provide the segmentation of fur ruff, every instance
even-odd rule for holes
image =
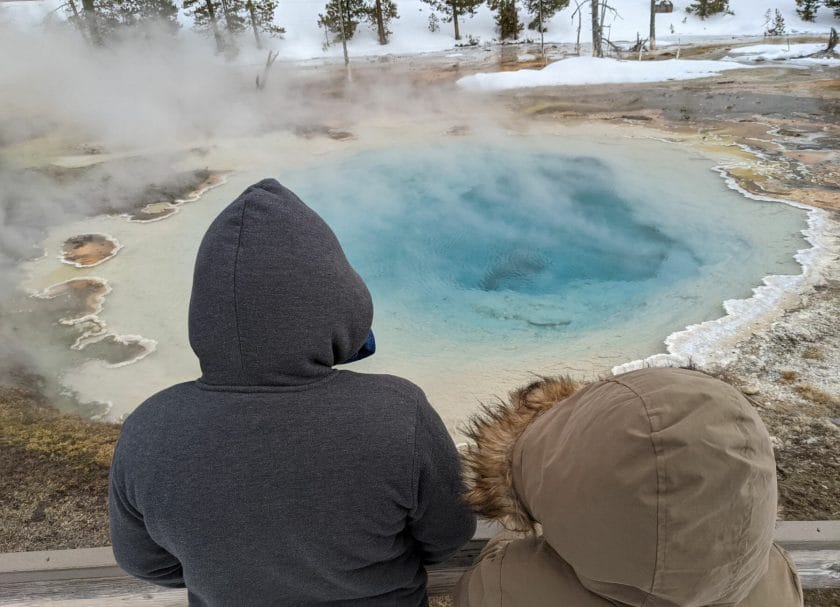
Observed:
[[[494,405],[484,405],[481,412],[470,419],[465,429],[465,433],[471,441],[462,454],[465,481],[467,488],[465,500],[479,516],[498,521],[512,531],[532,531],[535,523],[514,490],[512,475],[512,457],[515,443],[530,424],[554,405],[575,393],[581,386],[567,376],[555,378],[545,378],[510,393],[509,402],[501,401]]]

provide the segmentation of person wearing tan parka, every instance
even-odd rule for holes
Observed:
[[[459,581],[454,596],[455,607],[795,607],[803,605],[802,590],[794,565],[773,539],[777,502],[775,464],[769,435],[750,403],[736,388],[707,375],[686,369],[642,369],[578,388],[570,379],[546,379],[512,394],[511,403],[490,408],[470,424],[471,443],[464,454],[469,502],[478,514],[525,533],[504,532],[489,542],[478,561]]]

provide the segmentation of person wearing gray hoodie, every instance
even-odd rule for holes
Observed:
[[[364,282],[349,264],[335,235],[319,216],[276,180],[266,179],[250,187],[216,218],[204,237],[197,255],[189,314],[190,344],[201,362],[201,379],[172,386],[148,398],[125,421],[111,467],[109,503],[113,549],[118,563],[128,573],[161,586],[187,587],[190,606],[301,606],[418,606],[427,604],[425,565],[444,561],[473,536],[476,520],[464,501],[457,451],[443,424],[419,387],[398,377],[337,370],[333,366],[355,359],[371,336],[372,302]]]

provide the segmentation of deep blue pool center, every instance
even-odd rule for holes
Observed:
[[[370,151],[280,178],[327,219],[336,232],[352,262],[372,291],[378,315],[401,317],[430,330],[461,331],[465,339],[490,332],[548,332],[581,330],[625,316],[628,309],[645,305],[660,290],[696,276],[715,251],[702,251],[661,222],[651,208],[623,195],[611,166],[599,158],[502,147],[458,145],[419,149]],[[734,238],[716,251],[745,245]]]

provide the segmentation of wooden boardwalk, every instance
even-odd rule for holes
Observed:
[[[160,588],[127,576],[116,564],[110,547],[87,549],[0,554],[0,605],[13,607],[50,605],[56,607],[182,607],[187,606],[186,591]],[[840,521],[801,521],[777,523],[776,539],[791,555],[797,565],[804,588],[840,588]],[[485,522],[480,524],[474,537],[451,561],[429,569],[429,590],[431,594],[448,593],[463,572],[473,561],[485,543],[499,528]]]

